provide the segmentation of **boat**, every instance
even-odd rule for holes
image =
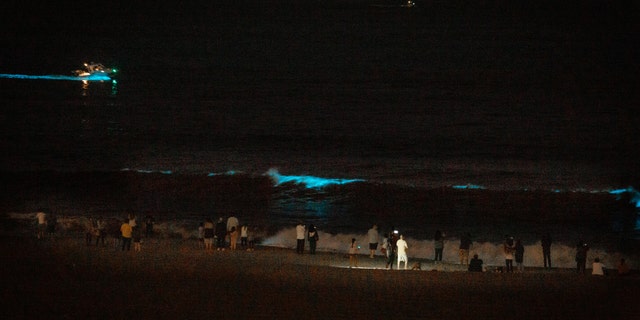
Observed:
[[[109,78],[113,78],[116,75],[117,71],[115,68],[106,68],[103,64],[91,62],[92,63],[84,63],[84,69],[73,70],[73,74],[79,77],[83,77],[92,78],[98,77],[105,76]]]

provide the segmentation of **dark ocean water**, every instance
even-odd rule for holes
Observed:
[[[3,32],[0,66],[2,113],[2,166],[8,191],[19,172],[53,186],[70,179],[85,182],[94,175],[107,176],[92,194],[104,202],[86,207],[87,195],[73,186],[41,195],[31,183],[19,184],[21,198],[10,201],[6,211],[30,213],[43,206],[74,217],[83,215],[69,208],[78,207],[87,214],[116,216],[126,209],[142,212],[153,211],[188,230],[204,216],[235,214],[272,227],[270,245],[288,245],[278,230],[286,233],[300,218],[313,222],[333,236],[365,233],[371,223],[401,226],[426,248],[436,227],[446,229],[452,238],[467,229],[494,248],[505,233],[518,233],[533,246],[543,230],[552,230],[569,248],[580,236],[599,241],[601,251],[620,252],[620,239],[635,239],[638,225],[631,188],[619,199],[609,192],[637,185],[640,176],[638,126],[638,8],[635,2],[613,1],[570,2],[563,9],[544,1],[526,5],[495,2],[416,1],[416,8],[405,8],[391,1],[239,1],[178,2],[125,4],[111,2],[61,8],[58,4],[6,1],[0,7],[7,27]],[[91,60],[122,70],[115,82],[14,79],[11,74],[68,76],[70,71]],[[268,170],[277,170],[277,177],[306,181],[310,178],[359,180],[353,183],[321,189],[288,184],[263,188]],[[120,197],[120,192],[149,179],[147,171],[169,180],[143,184],[161,196]],[[197,196],[189,203],[167,195],[191,183],[209,190],[211,197]],[[522,208],[539,206],[552,213],[537,221],[538,212]],[[248,190],[255,192],[242,201],[230,195]],[[50,178],[51,172],[83,172],[75,175]],[[326,249],[341,249],[338,239]],[[104,205],[115,198],[120,204]],[[204,177],[217,182],[199,181]]]

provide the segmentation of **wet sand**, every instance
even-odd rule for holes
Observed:
[[[458,265],[444,263],[436,266],[430,261],[422,260],[422,270],[385,270],[383,257],[372,259],[362,254],[357,269],[348,269],[348,258],[342,253],[296,254],[294,250],[277,248],[259,247],[254,251],[207,251],[199,248],[195,240],[169,239],[149,239],[144,242],[141,252],[123,252],[115,249],[111,242],[105,247],[85,246],[83,238],[78,237],[44,241],[22,237],[4,237],[0,243],[2,250],[2,296],[5,319],[55,318],[60,319],[86,319],[159,318],[163,319],[230,318],[371,319],[383,318],[466,319],[473,318],[490,319],[510,317],[544,319],[632,319],[640,317],[640,276],[621,277],[614,274],[604,277],[577,274],[567,269],[544,270],[528,268],[523,274],[461,272]]]

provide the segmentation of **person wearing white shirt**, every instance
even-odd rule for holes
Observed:
[[[233,227],[235,227],[237,231],[239,226],[239,220],[234,216],[230,216],[232,217],[227,218],[227,232],[230,232]]]
[[[374,224],[371,229],[368,230],[368,235],[370,254],[370,258],[374,258],[374,256],[378,246],[379,236],[378,229],[377,225]]]
[[[407,269],[408,259],[406,251],[408,248],[407,242],[404,239],[403,235],[400,235],[400,239],[396,242],[398,262],[398,269],[400,269],[400,262],[403,261],[404,263],[404,269]]]
[[[243,226],[242,224],[240,235],[241,241],[241,245],[242,249],[246,250],[248,247],[248,225],[244,224]]]
[[[306,229],[305,225],[301,222],[296,226],[296,241],[297,239],[296,253],[301,254],[305,253],[304,252],[305,238]]]

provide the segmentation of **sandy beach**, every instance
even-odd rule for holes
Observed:
[[[348,258],[342,253],[297,254],[291,249],[257,247],[255,251],[207,251],[199,248],[196,239],[146,239],[140,252],[116,250],[111,242],[105,247],[86,246],[81,237],[42,241],[23,237],[4,237],[0,243],[3,253],[2,282],[5,319],[53,318],[58,319],[89,319],[160,318],[164,319],[229,318],[302,318],[325,319],[343,318],[372,319],[382,318],[467,319],[472,318],[491,319],[508,317],[545,319],[633,319],[639,317],[640,278],[636,275],[623,277],[613,274],[603,277],[575,274],[573,270],[559,269],[548,271],[529,268],[522,274],[484,273],[469,273],[452,264],[433,265],[430,261],[421,260],[422,270],[385,270],[383,257],[372,259],[362,254],[357,269],[348,269]]]

